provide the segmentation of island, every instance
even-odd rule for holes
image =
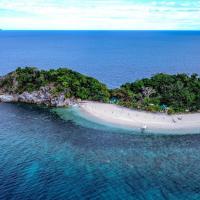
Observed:
[[[42,104],[51,107],[62,107],[78,105],[81,111],[98,119],[107,121],[111,123],[144,129],[150,128],[155,129],[181,129],[200,128],[200,78],[198,74],[187,75],[183,73],[174,75],[160,73],[148,78],[137,80],[131,83],[126,83],[115,89],[110,89],[104,84],[94,78],[87,76],[66,68],[53,69],[47,70],[40,70],[34,67],[27,67],[23,68],[18,68],[14,71],[4,76],[0,77],[0,102],[20,102],[36,104]]]

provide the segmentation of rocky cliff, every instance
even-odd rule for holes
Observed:
[[[0,96],[0,102],[21,102],[25,103],[42,104],[47,106],[58,107],[63,107],[72,105],[77,103],[81,100],[77,100],[70,98],[65,98],[65,95],[63,94],[57,95],[59,96],[54,96],[51,94],[50,93],[50,88],[48,87],[41,87],[40,90],[31,92],[24,92],[21,94],[17,94],[1,93]]]

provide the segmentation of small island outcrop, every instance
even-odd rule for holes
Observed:
[[[20,102],[38,104],[43,104],[49,106],[58,107],[62,107],[71,105],[81,100],[79,99],[84,99],[103,102],[108,102],[110,94],[106,86],[95,79],[81,74],[65,68],[61,68],[56,70],[50,70],[46,71],[31,67],[27,67],[25,68],[19,68],[15,71],[8,74],[0,78],[0,101],[5,102]]]
[[[14,71],[4,76],[0,77],[0,101],[5,102],[21,102],[39,104],[44,104],[48,106],[62,107],[74,104],[82,100],[93,101],[105,103],[112,103],[129,108],[149,111],[154,112],[166,112],[170,114],[176,113],[193,112],[200,112],[200,77],[196,74],[189,75],[183,74],[172,75],[160,73],[155,75],[150,78],[145,78],[131,83],[127,83],[115,89],[110,89],[104,84],[93,78],[84,75],[66,68],[53,69],[49,70],[39,70],[33,67],[26,67],[24,68],[18,68]]]

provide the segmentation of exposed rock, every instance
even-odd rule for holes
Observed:
[[[4,94],[0,95],[0,101],[3,102],[19,102],[30,103],[39,104],[43,104],[47,106],[59,107],[63,107],[75,104],[77,103],[76,100],[67,98],[66,99],[64,94],[59,94],[61,95],[57,96],[56,97],[50,94],[50,88],[48,87],[41,87],[39,91],[34,91],[30,93],[28,92],[24,92],[21,94]]]
[[[23,92],[23,93],[19,95],[19,102],[33,103],[40,104],[44,104],[50,106],[51,104],[51,98],[52,98],[50,93],[49,92],[48,88],[42,87],[39,91],[35,91],[30,93],[28,92]]]
[[[0,95],[0,102],[17,102],[18,100],[18,96],[16,95],[2,94],[4,95]]]

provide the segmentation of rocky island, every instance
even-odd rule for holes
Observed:
[[[0,101],[5,102],[21,102],[48,105],[46,106],[61,107],[68,106],[83,100],[116,104],[125,107],[154,112],[166,112],[170,114],[189,112],[199,112],[200,108],[200,79],[197,74],[193,74],[190,76],[186,74],[182,74],[172,75],[160,73],[155,75],[150,78],[145,78],[131,83],[127,83],[115,89],[110,89],[104,84],[93,78],[84,75],[66,68],[53,69],[45,71],[32,67],[26,67],[24,68],[18,68],[14,71],[4,76],[0,77]]]
[[[45,71],[43,70],[39,70],[36,68],[27,67],[23,69],[21,68],[16,69],[16,71],[10,73],[0,78],[0,101],[5,102],[20,102],[38,104],[43,104],[47,106],[60,107],[68,106],[73,104],[83,99],[98,101],[108,101],[109,97],[109,92],[106,86],[95,79],[90,77],[85,76],[77,72],[67,69],[61,69]]]
[[[51,107],[65,107],[74,105],[78,105],[79,111],[87,117],[90,116],[90,119],[95,119],[113,124],[141,130],[142,132],[147,130],[151,131],[170,131],[171,133],[180,129],[181,133],[189,130],[193,133],[200,133],[200,113],[198,113],[200,109],[200,77],[196,74],[189,76],[185,74],[170,75],[166,74],[157,74],[150,78],[141,79],[131,83],[127,83],[115,89],[109,89],[106,85],[91,77],[86,76],[66,68],[61,68],[54,70],[39,70],[36,68],[27,67],[25,68],[19,68],[14,71],[0,78],[0,102],[19,102],[45,105]]]

